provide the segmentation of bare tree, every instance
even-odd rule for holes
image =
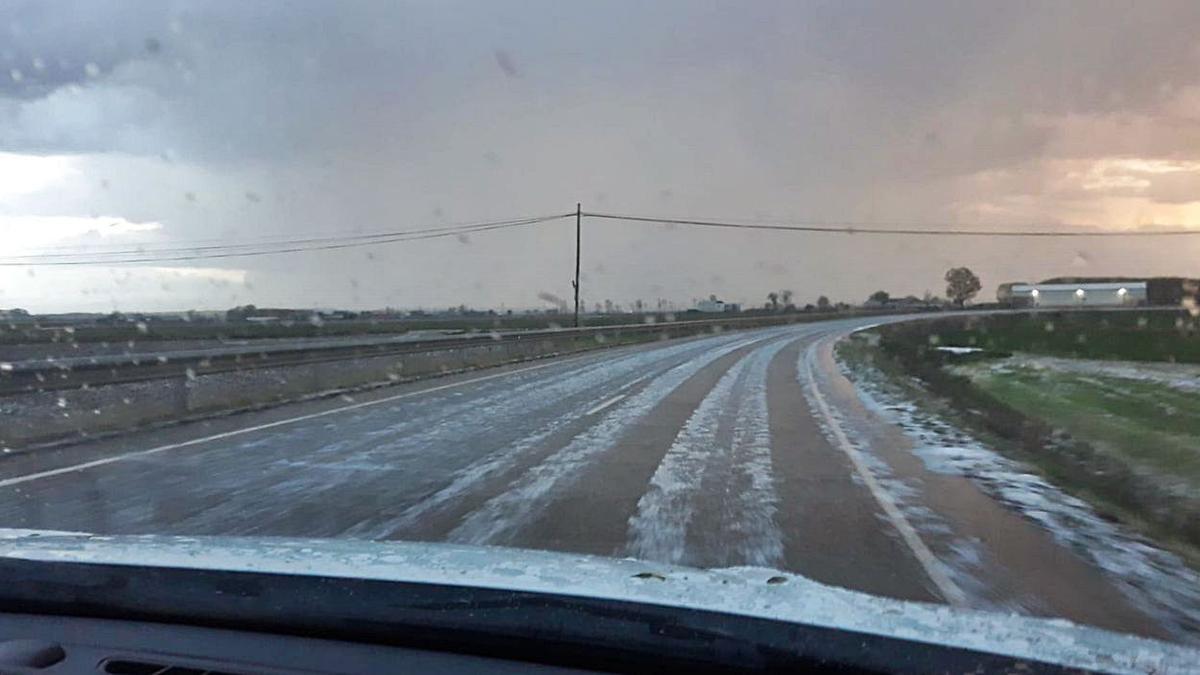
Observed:
[[[779,293],[772,291],[767,294],[768,304],[769,308],[773,311],[777,311],[779,307],[779,300],[780,298]]]
[[[783,304],[786,308],[794,308],[792,301],[794,295],[793,291],[784,289],[780,293],[780,297]]]

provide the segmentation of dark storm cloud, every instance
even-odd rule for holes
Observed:
[[[42,151],[147,151],[145,147],[120,147],[112,127],[130,123],[151,127],[167,137],[143,139],[198,157],[275,156],[356,142],[373,149],[403,136],[374,127],[362,135],[337,132],[386,115],[393,128],[423,126],[431,107],[470,103],[485,117],[489,106],[510,102],[491,88],[493,75],[518,76],[520,61],[538,64],[541,77],[521,94],[553,101],[556,87],[575,94],[644,97],[650,113],[677,114],[698,112],[655,108],[691,94],[698,108],[714,104],[704,82],[733,87],[747,140],[767,156],[789,152],[808,167],[830,164],[873,175],[898,173],[897,161],[916,160],[928,170],[957,172],[1042,154],[1053,130],[1029,115],[1153,111],[1179,88],[1196,83],[1193,37],[1200,6],[1186,1],[1153,7],[1123,3],[835,3],[728,5],[700,13],[689,3],[661,3],[650,9],[624,3],[594,6],[459,4],[405,6],[386,3],[266,2],[241,3],[22,2],[2,9],[8,27],[5,69],[20,71],[20,81],[3,76],[0,92],[18,123],[5,125],[4,147]],[[60,125],[22,123],[21,113],[60,116]],[[103,114],[73,120],[69,112],[99,108]],[[13,113],[14,102],[53,101]],[[854,152],[873,140],[882,152]],[[499,67],[489,72],[484,57]]]
[[[1116,157],[1187,161],[1200,154],[1200,2],[793,3],[595,2],[244,2],[61,0],[5,3],[0,14],[0,152],[81,155],[76,190],[11,197],[0,212],[108,213],[164,224],[154,236],[170,240],[386,229],[564,210],[581,199],[588,208],[710,216],[989,223],[1119,222],[1176,217],[1146,210],[1195,202],[1196,168],[1185,165],[1149,170],[1115,162],[1098,171],[1091,163]],[[761,287],[817,285],[852,300],[878,283],[936,287],[941,265],[973,262],[995,276],[1033,274],[967,244],[934,242],[907,259],[874,242],[767,239],[616,226],[593,238],[589,254],[606,262],[588,283],[596,299],[664,293],[681,299],[709,294],[758,296]],[[446,246],[330,254],[319,258],[241,260],[259,292],[282,302],[441,303],[538,303],[538,292],[564,296],[568,273],[548,251],[566,242],[557,231],[479,237]],[[346,279],[368,268],[379,282],[360,289],[352,299]],[[455,257],[468,272],[450,279],[435,255]],[[1037,269],[1047,271],[1076,253],[1049,250]],[[846,273],[848,259],[872,274]]]

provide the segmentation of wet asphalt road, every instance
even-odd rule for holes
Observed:
[[[833,339],[879,318],[805,324],[620,348],[387,388],[353,397],[320,400],[9,457],[0,462],[0,526],[102,533],[327,537],[443,541],[581,552],[710,567],[756,565],[793,571],[827,583],[892,597],[1045,614],[1152,636],[1162,635],[1155,622],[1135,608],[1097,571],[1032,524],[988,499],[966,479],[926,475],[895,437],[882,457],[898,473],[929,480],[931,499],[949,525],[984,543],[990,554],[968,585],[944,566],[954,542],[936,533],[924,533],[887,507],[888,494],[855,464],[854,451],[839,440],[834,416],[868,419],[830,355]]]

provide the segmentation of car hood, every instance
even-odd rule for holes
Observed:
[[[704,570],[634,560],[507,548],[407,542],[373,542],[356,540],[161,536],[104,536],[82,533],[0,529],[0,557],[23,560],[145,566],[353,578],[485,588],[614,600],[728,613],[864,633],[988,652],[1082,668],[1127,673],[1200,673],[1200,650],[1073,624],[1069,621],[953,608],[948,606],[895,600],[829,586],[794,574],[766,568],[744,567]]]

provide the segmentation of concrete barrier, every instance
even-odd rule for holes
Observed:
[[[539,336],[535,339],[499,341],[449,349],[373,357],[363,357],[277,367],[257,367],[240,370],[55,391],[32,392],[0,397],[0,447],[8,452],[50,443],[83,439],[95,435],[279,404],[304,398],[430,377],[614,345],[712,331],[711,327],[689,331],[674,329],[659,334],[611,332],[588,335]]]

